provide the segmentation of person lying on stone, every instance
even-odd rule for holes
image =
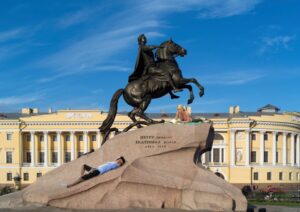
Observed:
[[[67,188],[71,187],[80,183],[83,181],[90,179],[99,175],[101,175],[114,169],[121,167],[126,162],[124,157],[122,155],[115,160],[116,161],[108,162],[96,168],[91,167],[85,164],[82,165],[81,170],[81,177],[80,177],[75,181],[72,183],[67,185]],[[87,172],[88,173],[84,174],[86,170]]]

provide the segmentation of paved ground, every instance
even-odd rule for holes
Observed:
[[[260,209],[265,208],[267,212],[300,212],[300,207],[295,207],[279,206],[261,205],[252,205],[254,206],[249,206],[250,208],[254,208],[254,211],[258,211]]]
[[[78,212],[82,211],[87,212],[186,212],[186,210],[172,209],[125,209],[107,210],[84,210],[66,209],[62,209],[50,207],[44,207],[42,208],[38,207],[40,208],[16,209],[0,209],[0,212]],[[255,205],[249,207],[253,207],[256,212],[260,209],[261,209],[265,208],[267,212],[300,212],[300,207],[296,207],[276,206],[270,206]]]

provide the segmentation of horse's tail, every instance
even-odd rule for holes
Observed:
[[[120,89],[116,91],[113,96],[110,103],[110,108],[108,114],[106,118],[103,122],[99,129],[101,133],[106,133],[111,127],[112,126],[116,116],[118,107],[118,101],[120,97],[123,93],[124,89]]]

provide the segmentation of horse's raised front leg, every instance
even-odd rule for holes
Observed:
[[[190,96],[188,100],[187,104],[191,104],[193,102],[194,98],[193,90],[191,85],[184,84],[184,85],[179,86],[179,88],[186,89],[190,90],[189,91]]]
[[[180,81],[181,84],[194,83],[198,88],[200,90],[199,95],[201,98],[204,94],[204,87],[194,78],[181,78]]]
[[[178,99],[180,97],[176,95],[171,91],[169,91],[169,92],[171,99]]]

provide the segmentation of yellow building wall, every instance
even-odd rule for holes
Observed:
[[[214,128],[224,139],[223,144],[220,140],[215,142],[214,147],[220,147],[225,149],[224,156],[225,160],[223,164],[208,164],[208,168],[212,171],[222,173],[227,181],[236,184],[250,184],[251,182],[256,184],[277,183],[300,183],[299,171],[299,167],[282,166],[283,137],[282,133],[287,131],[287,160],[289,165],[290,161],[290,150],[291,142],[290,133],[300,134],[300,124],[292,118],[292,114],[276,114],[274,115],[266,115],[235,118],[212,118]],[[19,172],[22,178],[24,173],[29,173],[29,181],[21,181],[25,185],[30,184],[36,180],[36,173],[44,174],[54,167],[30,167],[22,166],[22,161],[26,156],[26,151],[30,151],[32,142],[26,140],[27,135],[30,136],[30,131],[35,131],[35,163],[38,163],[39,152],[45,149],[45,141],[41,142],[39,137],[44,135],[43,131],[49,131],[48,136],[48,148],[52,151],[58,151],[58,141],[52,141],[53,135],[60,131],[62,148],[61,161],[64,162],[64,152],[71,152],[71,141],[65,141],[65,137],[75,130],[75,158],[78,158],[78,152],[84,152],[84,142],[78,140],[80,134],[83,136],[84,131],[93,131],[88,133],[88,149],[98,149],[98,141],[92,141],[92,134],[98,138],[96,134],[101,123],[106,117],[107,113],[103,113],[99,111],[87,110],[61,110],[51,114],[36,115],[22,118],[18,120],[0,120],[0,163],[1,169],[0,180],[0,184],[13,184],[6,180],[6,173],[10,172],[14,175]],[[250,166],[245,166],[246,146],[246,130],[250,130],[252,134],[256,134],[256,139],[252,140],[250,135],[250,151],[256,151],[256,163],[250,163]],[[240,161],[237,161],[235,166],[231,166],[231,136],[231,130],[236,130],[236,139],[235,148],[242,151],[242,157]],[[268,163],[263,166],[259,166],[260,156],[260,131],[265,131],[268,135],[268,140],[264,142],[264,148],[268,153]],[[278,131],[278,137],[277,148],[279,160],[279,164],[272,167],[272,153],[273,131]],[[125,115],[117,115],[113,127],[124,129],[132,121]],[[13,164],[7,164],[5,160],[5,153],[8,149],[13,151]],[[7,142],[6,138],[6,132],[12,132],[12,140]],[[253,180],[253,172],[259,172],[259,180]],[[272,180],[267,180],[267,172],[272,171]],[[49,151],[48,156],[49,165],[51,165],[52,154]],[[283,172],[283,180],[279,180],[279,172]],[[293,175],[292,181],[288,179],[290,171]],[[20,155],[24,158],[20,161]],[[8,123],[12,125],[3,124]],[[285,123],[280,125],[279,123]]]

